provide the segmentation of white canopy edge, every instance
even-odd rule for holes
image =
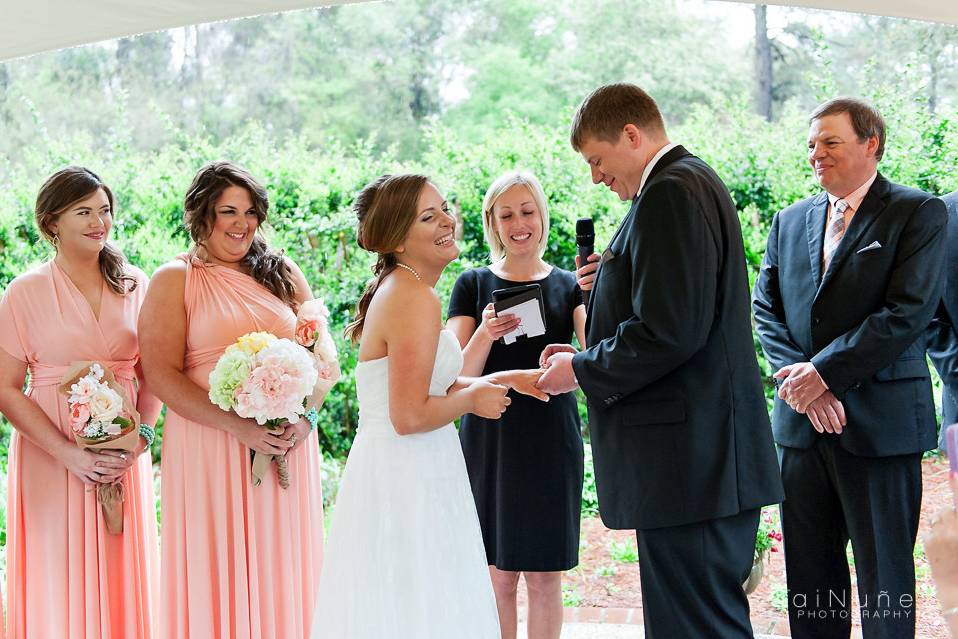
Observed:
[[[37,53],[117,38],[190,25],[299,9],[355,3],[369,0],[1,0],[0,5],[0,62]],[[905,18],[958,25],[958,0],[784,0],[769,0],[767,4],[843,11]],[[754,5],[750,0],[728,0]]]
[[[354,3],[362,0],[1,0],[0,5],[0,62],[37,53],[133,35],[191,25],[292,10]]]
[[[954,25],[958,25],[958,0],[793,0],[767,0],[763,2],[753,2],[749,0],[727,0],[748,4],[763,4],[840,11],[910,19]]]

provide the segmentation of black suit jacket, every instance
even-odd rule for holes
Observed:
[[[839,436],[841,445],[851,453],[864,456],[886,456],[916,453],[936,446],[936,422],[928,368],[925,358],[925,331],[941,299],[945,217],[944,203],[925,192],[892,184],[879,174],[852,220],[824,275],[820,272],[828,200],[825,192],[780,211],[772,221],[766,252],[752,298],[759,339],[773,370],[797,362],[811,361],[845,409],[847,425]],[[819,436],[807,418],[776,397],[772,421],[776,442],[784,446],[807,449]]]
[[[958,190],[940,198],[947,206],[948,219],[946,234],[945,281],[942,302],[938,313],[929,330],[928,354],[933,362],[944,384],[942,400],[942,416],[944,425],[958,422]]]
[[[736,210],[723,183],[707,164],[677,146],[660,159],[615,235],[598,270],[591,296],[586,331],[589,348],[573,357],[576,376],[588,400],[591,437],[601,518],[608,527],[646,529],[674,526],[720,518],[782,500],[783,494],[750,326],[747,275],[742,237]]]

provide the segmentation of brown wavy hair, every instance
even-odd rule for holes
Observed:
[[[230,162],[220,161],[206,164],[198,171],[186,194],[184,205],[184,223],[194,243],[191,253],[195,253],[196,247],[202,247],[212,233],[216,219],[215,204],[222,193],[231,185],[246,189],[251,197],[258,224],[251,246],[241,262],[251,276],[291,308],[296,309],[295,286],[291,269],[282,252],[271,249],[261,233],[262,225],[267,222],[269,205],[266,189],[246,170]]]
[[[42,236],[56,248],[55,235],[49,228],[71,206],[100,190],[106,194],[112,215],[115,211],[114,195],[109,187],[91,170],[78,166],[68,166],[49,177],[39,190],[35,206],[35,223]],[[106,242],[100,252],[98,259],[100,271],[109,288],[118,295],[124,295],[137,287],[135,276],[131,275],[128,268],[129,264],[121,251],[110,242]]]
[[[353,209],[358,219],[357,242],[362,249],[379,254],[377,261],[373,268],[374,278],[369,281],[358,303],[356,319],[345,328],[345,336],[355,343],[361,338],[366,314],[373,296],[386,276],[396,268],[397,261],[394,251],[404,240],[416,217],[419,196],[429,180],[426,176],[415,174],[387,175],[381,176],[363,188],[354,200]]]

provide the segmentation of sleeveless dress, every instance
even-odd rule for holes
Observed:
[[[395,431],[388,414],[388,357],[358,363],[355,370],[360,414],[358,431],[348,458],[332,520],[313,629],[313,639],[339,638],[362,639],[492,639],[500,637],[496,605],[486,562],[476,511],[456,430],[452,423],[431,432],[400,436]],[[462,365],[462,354],[453,332],[441,331],[429,393],[441,397],[458,376]]]
[[[6,618],[8,638],[99,639],[147,638],[155,636],[159,575],[158,537],[150,453],[141,454],[121,480],[124,491],[124,532],[118,536],[107,533],[95,490],[85,484],[62,464],[14,429],[9,446],[7,512]],[[27,393],[65,437],[72,440],[67,399],[57,391],[60,380],[72,362],[96,359],[106,364],[135,404],[139,383],[135,369],[140,355],[135,325],[149,282],[140,270],[130,267],[138,286],[124,297],[104,288],[99,320],[78,288],[52,260],[19,276],[9,284],[0,303],[0,348],[29,367]]]
[[[468,414],[461,419],[460,438],[481,525],[488,564],[507,571],[564,571],[578,565],[581,504],[585,455],[574,392],[553,396],[548,403],[512,391],[512,403],[498,421]],[[482,375],[512,369],[535,369],[545,346],[555,343],[570,343],[574,333],[573,311],[583,302],[574,274],[554,266],[548,276],[539,280],[545,313],[546,333],[537,337],[520,339],[508,346],[497,340],[491,347]],[[486,266],[464,271],[456,281],[449,300],[448,317],[467,316],[481,324],[484,307],[493,300],[493,290],[534,282],[516,282],[500,278]]]
[[[292,639],[308,637],[323,553],[323,522],[319,440],[313,435],[288,456],[291,476],[290,489],[280,488],[275,472],[269,472],[261,485],[252,486],[250,449],[227,432],[189,420],[169,410],[164,425],[161,486],[162,532],[161,634],[169,639]],[[267,330],[278,337],[293,338],[296,318],[290,308],[247,274],[180,255],[187,264],[185,295],[187,334],[184,372],[196,385],[208,390],[208,375],[225,349],[244,333]]]

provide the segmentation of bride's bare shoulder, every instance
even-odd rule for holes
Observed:
[[[410,278],[394,273],[387,277],[382,283],[373,298],[370,308],[372,314],[374,304],[377,308],[376,310],[383,313],[387,316],[422,317],[441,314],[441,305],[437,292],[432,288]]]

